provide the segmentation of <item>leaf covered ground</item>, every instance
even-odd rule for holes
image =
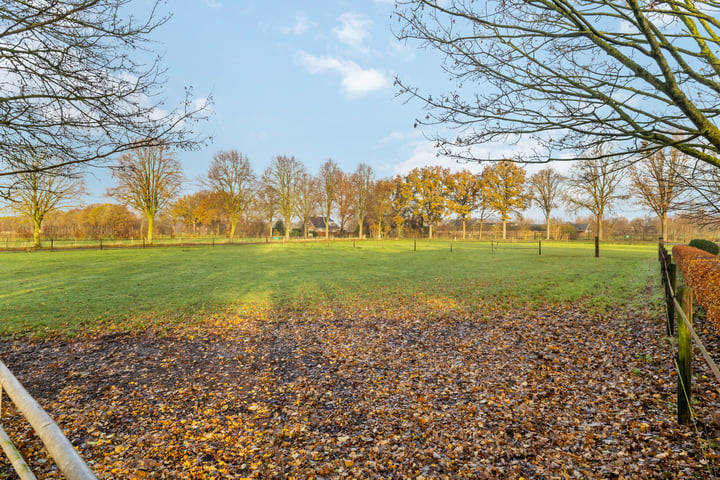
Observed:
[[[532,306],[474,313],[427,306],[398,314],[368,308],[308,315],[298,311],[278,312],[272,320],[221,315],[192,326],[66,338],[2,339],[3,360],[55,419],[100,478],[321,478],[712,478],[720,475],[717,414],[720,394],[700,370],[695,396],[699,425],[681,426],[675,422],[675,381],[671,351],[656,313],[636,311],[597,316],[579,308]],[[3,402],[3,422],[40,478],[61,478],[10,402]],[[0,477],[11,471],[3,459]]]

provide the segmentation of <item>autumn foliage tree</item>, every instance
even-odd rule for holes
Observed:
[[[156,216],[167,207],[180,191],[183,181],[182,166],[167,147],[161,146],[139,147],[121,156],[112,170],[112,174],[118,185],[108,190],[108,194],[144,215],[147,222],[147,229],[146,238],[148,243],[153,243],[154,225]]]
[[[528,199],[525,190],[525,170],[512,161],[504,160],[487,166],[482,173],[484,185],[484,192],[490,208],[497,213],[502,223],[502,238],[507,239],[507,221],[513,217],[522,218],[522,212],[527,207]]]
[[[406,176],[402,193],[406,198],[406,203],[415,215],[420,217],[428,227],[428,237],[433,238],[433,226],[448,214],[448,200],[450,191],[447,181],[450,170],[439,166],[427,166],[413,169]]]
[[[463,170],[449,175],[447,180],[449,191],[449,207],[458,217],[462,223],[462,238],[466,239],[466,224],[472,212],[480,206],[484,198],[481,178],[467,170]]]
[[[177,199],[170,207],[169,212],[171,216],[180,220],[196,234],[200,225],[210,225],[215,221],[219,220],[223,212],[221,200],[218,195],[207,190],[202,190],[191,194],[185,195]]]

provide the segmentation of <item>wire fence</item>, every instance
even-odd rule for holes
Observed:
[[[692,323],[693,314],[692,295],[692,289],[677,286],[677,267],[672,262],[672,256],[660,241],[658,255],[661,267],[662,283],[665,289],[666,309],[666,332],[669,338],[673,338],[677,330],[677,348],[674,348],[675,367],[678,375],[678,421],[684,425],[694,421],[695,417],[692,411],[691,393],[692,371],[691,367],[693,343],[700,353],[716,380],[720,385],[720,370],[695,330]],[[675,327],[677,319],[677,329]]]

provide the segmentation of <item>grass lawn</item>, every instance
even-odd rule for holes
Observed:
[[[448,311],[474,313],[485,306],[497,308],[570,302],[601,311],[621,305],[633,305],[657,268],[655,245],[602,245],[601,258],[593,258],[593,245],[544,242],[541,257],[535,243],[505,243],[492,249],[487,242],[454,242],[451,253],[449,241],[418,241],[415,252],[413,240],[380,242],[370,241],[302,244],[298,243],[236,246],[0,253],[0,334],[90,331],[114,328],[126,329],[150,324],[197,321],[214,314],[232,312],[238,316],[267,315],[288,311],[322,315],[350,309],[397,317],[412,312],[433,316]]]

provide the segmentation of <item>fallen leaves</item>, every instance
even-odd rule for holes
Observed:
[[[578,309],[555,307],[473,312],[445,310],[431,317],[423,315],[424,303],[415,314],[376,316],[377,309],[329,312],[316,316],[285,312],[275,321],[237,319],[178,329],[163,335],[151,331],[64,340],[4,341],[5,361],[57,421],[100,477],[107,478],[657,478],[706,478],[717,474],[718,447],[706,435],[675,423],[673,364],[663,339],[663,321],[641,312],[635,315],[617,314],[601,320]],[[30,432],[5,401],[4,422],[41,478],[61,478]],[[720,401],[719,395],[703,385],[702,404]],[[720,429],[709,417],[706,433]]]

